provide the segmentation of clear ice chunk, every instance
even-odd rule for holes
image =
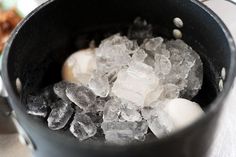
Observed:
[[[115,97],[112,98],[106,102],[105,107],[104,105],[103,117],[103,121],[106,122],[118,121],[119,119],[119,118],[121,111],[121,100]]]
[[[157,54],[155,54],[155,63],[154,67],[156,75],[161,77],[162,75],[166,75],[170,73],[171,69],[171,63],[169,59],[163,55]]]
[[[106,141],[109,143],[123,145],[121,144],[126,144],[136,141],[134,140],[143,141],[145,140],[145,134],[147,133],[148,127],[147,122],[144,120],[143,120],[139,122],[103,122],[102,125],[103,133],[104,131]]]
[[[138,49],[140,50],[136,50],[138,51],[134,53],[132,57],[132,61],[144,62],[144,61],[147,56],[147,55],[143,49]]]
[[[161,96],[164,91],[164,89],[162,85],[159,86],[155,88],[155,89],[151,91],[146,95],[145,100],[144,106],[148,106],[152,104],[154,102],[159,100]]]
[[[145,98],[145,106],[150,106],[153,102],[162,101],[170,99],[178,98],[180,93],[179,87],[173,84],[163,84],[165,85],[160,85],[150,92],[148,94]]]
[[[169,103],[170,100],[168,99],[164,99],[166,100],[159,100],[155,101],[148,105],[143,107],[141,110],[141,113],[142,117],[146,120],[150,119],[152,117],[157,116],[158,112],[156,111],[160,109],[160,110],[168,103]]]
[[[35,116],[43,117],[45,118],[47,116],[48,112],[48,108],[47,103],[43,97],[41,96],[30,96],[32,95],[28,96],[27,101],[27,113]]]
[[[134,49],[138,48],[138,46],[136,42],[128,39],[126,36],[121,36],[120,33],[116,33],[118,34],[115,34],[105,39],[101,42],[100,46],[107,46],[122,45],[126,45],[124,46],[128,49],[126,50],[136,50]],[[128,53],[130,53],[129,51]]]
[[[81,141],[82,141],[89,138],[94,136],[97,132],[97,128],[89,116],[85,114],[76,112],[75,117],[74,115],[74,120],[72,122],[70,126],[70,132],[77,138]]]
[[[61,100],[58,100],[54,105],[54,106],[51,111],[47,120],[48,123],[48,127],[53,130],[58,130],[64,128],[65,126],[68,122],[72,115],[74,111],[74,110],[71,106],[71,105]]]
[[[165,43],[167,48],[171,53],[170,59],[172,66],[171,72],[167,76],[165,79],[168,83],[171,83],[176,85],[180,87],[181,92],[181,96],[187,98],[191,99],[192,98],[196,95],[201,88],[203,80],[203,65],[199,55],[190,47],[185,43],[181,40],[172,40]]]
[[[192,54],[195,55],[196,60],[195,61],[195,65],[193,66],[192,67],[187,78],[188,82],[187,83],[187,88],[186,88],[183,90],[181,96],[190,99],[194,97],[198,93],[202,86],[203,82],[203,64],[199,56],[195,53]]]
[[[112,93],[118,97],[136,104],[137,106],[142,107],[144,103],[144,100],[146,96],[150,91],[153,87],[157,86],[158,82],[158,80],[155,75],[153,68],[141,62],[132,62],[127,70],[121,70],[118,74],[117,80],[115,81],[113,86],[112,89]]]
[[[97,112],[89,112],[85,114],[88,115],[91,119],[93,123],[94,123],[96,127],[101,127],[101,123],[103,122],[103,113],[99,111]]]
[[[142,120],[142,117],[139,111],[139,108],[134,104],[130,102],[122,100],[121,114],[121,118],[120,119],[124,120],[122,121],[127,121],[131,122],[140,121]]]
[[[161,138],[167,136],[174,131],[175,131],[175,127],[172,121],[169,117],[165,112],[160,112],[158,117],[152,117],[152,118],[147,120],[148,124],[148,125],[150,129],[157,138]]]
[[[108,76],[106,75],[101,75],[101,73],[96,72],[94,73],[93,73],[92,77],[88,84],[90,89],[98,96],[103,97],[107,97],[109,93],[110,89],[109,81],[108,80]]]
[[[127,66],[130,62],[131,60],[130,53],[133,53],[134,50],[132,49],[134,46],[135,45],[133,41],[131,41],[125,37],[122,37],[118,34],[116,34],[104,40],[96,50],[96,54],[97,70],[103,74],[109,73],[111,71],[122,68],[122,67]]]
[[[155,102],[157,103],[152,106],[146,107],[142,110],[142,114],[145,120],[146,119],[148,123],[148,126],[153,133],[157,138],[160,138],[168,135],[174,131],[176,130],[174,123],[168,114],[163,110],[163,106],[169,102],[170,101],[161,101],[159,102]]]
[[[145,59],[144,62],[146,64],[152,67],[153,69],[155,65],[155,62],[154,57],[152,57],[148,55]]]
[[[111,86],[112,86],[114,82],[117,78],[117,74],[119,70],[115,69],[114,69],[107,74],[109,83],[111,88]]]
[[[96,97],[94,93],[88,88],[87,87],[74,84],[73,86],[69,86],[66,90],[66,95],[69,99],[71,101],[81,108],[81,109],[86,110],[91,106],[94,105],[95,101],[96,101]]]
[[[163,48],[161,49],[160,54],[166,56],[164,57],[170,58],[170,51],[165,48],[161,47]],[[163,46],[165,44],[161,45]]]
[[[85,113],[92,112],[103,112],[104,111],[104,107],[106,102],[106,99],[104,98],[97,97],[95,103],[91,106],[90,106],[85,110],[84,111]]]
[[[179,97],[180,93],[179,87],[173,84],[166,84],[164,85],[163,86],[163,92],[161,93],[160,100],[170,99],[174,99]]]
[[[67,102],[71,102],[70,101],[66,95],[66,91],[67,87],[76,85],[74,84],[66,81],[62,81],[57,83],[55,84],[54,84],[53,88],[54,92],[58,97]]]
[[[153,38],[145,40],[141,46],[142,48],[150,52],[152,52],[152,53],[154,57],[154,53],[155,55],[156,51],[160,51],[161,49],[162,44],[164,40],[162,37],[155,37],[157,38]]]

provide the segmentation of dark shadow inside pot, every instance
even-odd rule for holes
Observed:
[[[226,74],[229,72],[231,55],[229,45],[224,33],[214,20],[208,17],[206,13],[202,10],[198,10],[193,3],[186,3],[186,6],[181,3],[176,7],[171,0],[161,1],[157,1],[147,0],[145,3],[130,1],[126,3],[135,3],[135,5],[128,4],[124,5],[118,1],[83,1],[83,3],[77,1],[72,5],[58,1],[53,2],[26,21],[18,33],[16,33],[9,52],[7,68],[11,84],[16,95],[17,93],[15,82],[17,77],[21,79],[23,89],[21,93],[23,100],[28,94],[37,92],[45,87],[61,80],[61,68],[66,58],[72,53],[79,49],[86,48],[91,40],[96,40],[97,44],[103,39],[108,36],[120,32],[126,35],[129,26],[138,15],[145,19],[154,26],[154,32],[155,36],[162,36],[168,39],[173,39],[172,32],[175,27],[173,23],[173,18],[180,17],[184,23],[184,27],[180,29],[183,34],[183,40],[192,47],[195,51],[199,53],[204,64],[204,80],[202,88],[198,94],[193,100],[200,104],[206,112],[209,106],[215,99],[219,93],[218,83],[221,78],[220,73],[223,66],[226,70]],[[25,110],[24,102],[20,105],[15,107]],[[35,118],[38,123],[45,121]],[[86,8],[90,8],[94,12],[89,12]],[[107,6],[116,6],[114,7],[105,7]],[[84,14],[86,11],[86,17]]]

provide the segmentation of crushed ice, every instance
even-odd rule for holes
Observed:
[[[89,73],[91,75],[84,80],[75,84],[73,80],[62,81],[54,84],[53,91],[57,97],[53,102],[47,101],[51,97],[44,98],[42,94],[37,96],[30,96],[27,105],[27,112],[30,114],[47,118],[48,127],[53,130],[58,130],[64,128],[69,125],[69,129],[72,134],[81,141],[94,137],[105,136],[106,142],[116,144],[125,144],[136,141],[144,141],[149,128],[152,132],[158,138],[168,135],[177,129],[176,120],[170,117],[172,113],[179,114],[170,109],[164,108],[170,104],[171,100],[176,100],[181,104],[180,98],[192,99],[198,92],[201,88],[203,80],[203,65],[199,56],[195,51],[182,40],[166,40],[161,37],[153,37],[152,30],[152,26],[138,17],[130,28],[127,37],[120,34],[115,34],[103,40],[99,46],[95,49],[95,53],[90,60],[96,60],[96,65],[91,73],[91,67]],[[201,115],[201,111],[199,106],[195,115]],[[192,102],[184,102],[190,106],[197,106]],[[184,111],[183,116],[188,113]],[[195,107],[190,108],[194,111]],[[62,78],[70,78],[65,76]]]

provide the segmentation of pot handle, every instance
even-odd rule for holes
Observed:
[[[17,133],[17,132],[14,122],[12,120],[12,110],[8,103],[7,99],[3,97],[0,97],[0,134],[12,134]]]
[[[0,77],[0,134],[10,134],[17,133],[17,130],[14,123],[12,119],[12,110],[7,100],[7,94],[4,87],[1,76]]]
[[[34,144],[27,134],[21,126],[17,120],[15,113],[10,106],[7,99],[8,95],[4,87],[4,85],[0,74],[0,134],[13,134],[18,133],[18,136],[20,143],[26,146],[31,150],[35,150],[36,148]]]

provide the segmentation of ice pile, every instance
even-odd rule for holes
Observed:
[[[182,40],[165,40],[161,37],[153,37],[152,32],[152,27],[140,19],[136,19],[133,26],[129,30],[128,37],[117,34],[103,40],[98,48],[79,51],[74,54],[69,59],[65,64],[66,68],[63,68],[63,75],[70,75],[62,77],[67,80],[55,84],[51,90],[56,95],[56,99],[50,101],[41,94],[37,96],[30,96],[27,105],[29,114],[47,118],[49,129],[56,130],[69,127],[70,132],[81,141],[91,138],[105,136],[106,143],[121,144],[125,144],[137,141],[144,141],[146,136],[150,130],[159,138],[168,135],[177,130],[189,125],[202,115],[203,112],[199,105],[188,100],[193,98],[201,88],[203,80],[203,66],[200,58],[198,54]],[[85,55],[85,60],[83,65],[76,61],[82,60]],[[71,71],[78,74],[71,77]],[[67,71],[68,68],[73,68]],[[83,54],[88,53],[89,55]]]

